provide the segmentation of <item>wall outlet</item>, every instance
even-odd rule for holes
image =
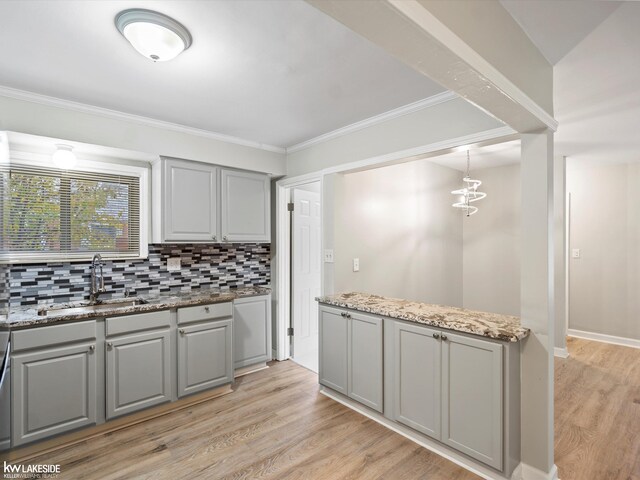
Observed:
[[[331,249],[327,249],[325,250],[324,251],[324,262],[327,263],[334,263],[334,251]]]
[[[353,272],[358,272],[360,269],[359,258],[354,258],[353,261]]]
[[[573,249],[572,250],[572,258],[577,259],[581,258],[581,253],[579,248],[575,248]]]
[[[167,263],[167,270],[170,271],[176,271],[181,269],[181,258],[179,257],[171,257],[173,258],[168,258]]]

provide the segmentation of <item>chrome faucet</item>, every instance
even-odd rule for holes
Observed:
[[[90,303],[99,303],[98,297],[102,293],[106,292],[104,280],[103,269],[104,263],[100,254],[94,254],[91,264]]]

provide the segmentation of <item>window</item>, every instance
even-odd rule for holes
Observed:
[[[3,171],[0,187],[2,198],[2,259],[16,261],[84,260],[99,252],[109,258],[128,258],[141,256],[140,205],[140,177],[77,171],[66,171],[42,167],[12,165]]]

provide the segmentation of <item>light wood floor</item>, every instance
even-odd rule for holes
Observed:
[[[292,362],[274,362],[271,368],[240,378],[234,393],[196,406],[33,459],[30,463],[59,463],[62,467],[62,479],[327,479],[420,479],[437,480],[478,479],[474,475],[318,393],[317,376]],[[556,360],[556,460],[562,480],[640,480],[640,350],[572,339],[569,344],[571,358]]]

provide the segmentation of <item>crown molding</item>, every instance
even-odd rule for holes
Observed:
[[[0,96],[11,98],[38,104],[70,110],[82,113],[97,115],[108,118],[151,127],[207,138],[224,142],[268,151],[283,154],[287,153],[285,148],[261,143],[215,132],[150,118],[82,103],[34,93],[4,86],[0,86]]]
[[[460,97],[455,93],[450,91],[446,91],[418,101],[351,124],[299,143],[286,148],[286,153],[291,154],[317,144],[351,133],[358,131],[371,126],[376,125],[389,120],[415,112],[455,99]]]

